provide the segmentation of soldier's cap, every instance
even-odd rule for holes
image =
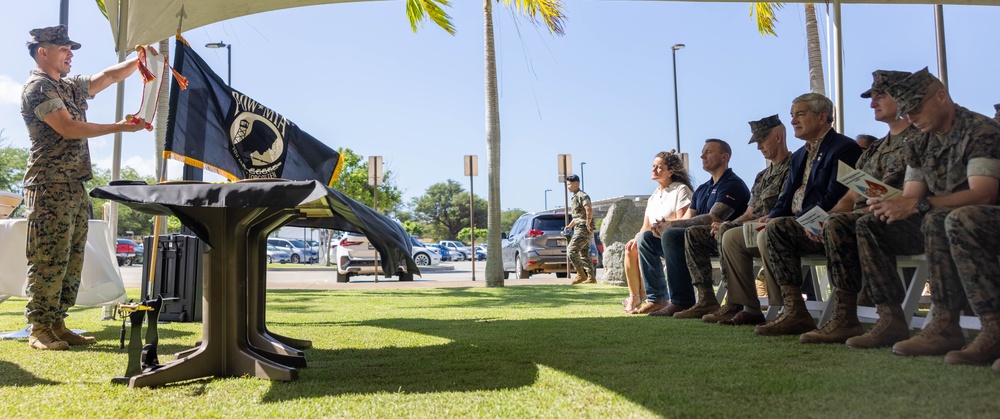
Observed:
[[[579,176],[574,174],[571,174],[565,177],[565,179],[566,182],[578,182],[580,181],[580,177]]]
[[[757,121],[750,121],[748,122],[751,128],[752,136],[748,143],[751,144],[762,141],[764,140],[773,128],[782,125],[779,116],[776,114]]]
[[[897,82],[891,84],[885,92],[891,96],[896,100],[898,107],[898,115],[901,116],[908,114],[919,106],[922,102],[930,86],[936,83],[940,83],[939,79],[929,73],[928,68],[926,67]]]
[[[69,39],[66,25],[58,25],[56,26],[33,29],[29,32],[31,39],[27,42],[27,46],[30,52],[37,45],[45,43],[49,43],[62,46],[69,46],[73,50],[81,49],[81,44],[73,41]]]
[[[861,98],[871,98],[874,94],[881,93],[885,93],[888,86],[901,80],[911,75],[913,73],[900,71],[881,70],[877,70],[872,73],[873,79],[873,83],[870,89],[860,94]]]

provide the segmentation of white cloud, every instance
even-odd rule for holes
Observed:
[[[20,105],[22,87],[19,83],[15,82],[13,78],[4,74],[0,74],[0,104],[11,104]]]

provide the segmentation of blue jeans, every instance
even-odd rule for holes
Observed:
[[[669,228],[657,239],[650,230],[642,233],[638,242],[640,266],[647,294],[647,300],[651,302],[660,302],[669,300],[672,304],[683,305],[693,305],[695,301],[695,296],[684,253],[685,233],[686,228]],[[665,259],[667,268],[667,275],[665,275],[660,260],[661,256]]]

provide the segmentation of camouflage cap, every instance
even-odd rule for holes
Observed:
[[[782,125],[779,116],[776,114],[757,121],[752,121],[748,122],[751,128],[752,136],[748,144],[754,144],[752,143],[763,141],[773,128]]]
[[[68,30],[65,24],[51,27],[32,29],[29,33],[32,38],[27,43],[30,52],[36,45],[44,43],[50,43],[56,45],[69,45],[73,51],[82,48],[80,44],[69,39],[68,34]]]
[[[886,92],[896,100],[898,107],[898,115],[903,116],[917,108],[923,100],[930,86],[936,82],[941,83],[936,77],[929,73],[928,68],[926,67],[895,83],[893,83],[887,88]]]
[[[861,98],[871,98],[873,94],[880,93],[885,93],[889,85],[897,82],[911,75],[913,73],[900,71],[881,70],[877,70],[872,73],[873,79],[873,83],[870,89],[860,94]]]

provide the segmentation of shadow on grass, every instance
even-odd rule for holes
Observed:
[[[476,318],[475,311],[459,319],[391,318],[340,322],[325,316],[314,323],[279,323],[295,328],[291,335],[319,327],[341,327],[333,339],[353,339],[375,329],[397,330],[445,339],[446,343],[407,347],[388,346],[369,349],[307,349],[308,368],[300,370],[300,381],[272,385],[261,401],[268,403],[353,394],[463,392],[522,389],[538,384],[541,365],[580,380],[566,382],[567,387],[589,385],[606,389],[659,416],[740,416],[752,415],[805,416],[826,415],[837,417],[863,415],[918,416],[955,413],[976,415],[1000,407],[995,395],[1000,383],[988,368],[946,366],[939,357],[905,358],[892,355],[888,350],[859,351],[839,345],[801,345],[797,335],[773,338],[757,337],[749,327],[724,327],[699,321],[623,315],[615,303],[619,290],[599,289],[583,292],[567,287],[510,287],[500,293],[458,288],[425,290],[385,314],[399,316],[455,306],[517,309],[519,305],[568,308],[584,315],[562,317],[559,312],[541,311],[557,316],[549,318],[504,319]],[[408,291],[382,290],[362,293],[344,293],[345,298],[363,298],[376,295],[402,301]],[[455,297],[456,301],[440,304],[441,297],[424,303],[423,295]],[[608,316],[586,316],[588,306]],[[549,397],[562,399],[558,383]],[[409,345],[405,337],[386,344]]]
[[[0,387],[5,386],[13,386],[20,387],[49,385],[57,385],[62,383],[52,381],[38,378],[26,371],[16,364],[4,361],[0,361],[0,377],[4,377],[0,382]]]

